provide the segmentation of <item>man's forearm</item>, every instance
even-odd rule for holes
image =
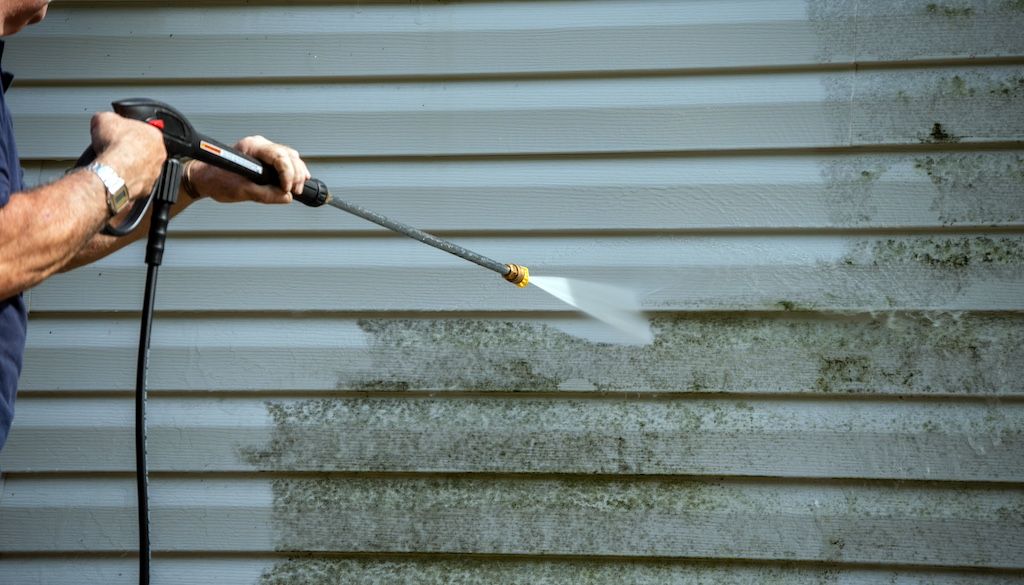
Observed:
[[[61,269],[96,233],[108,218],[105,186],[93,172],[81,171],[69,175],[55,182],[30,191],[12,194],[7,204],[0,208],[0,298],[6,298],[34,286]]]
[[[118,250],[139,239],[148,235],[151,213],[149,213],[137,229],[123,237],[109,236],[97,233],[84,244],[81,248],[59,271],[63,272],[89,264]],[[181,192],[171,211],[172,217],[192,203],[193,199],[183,192]],[[111,221],[116,223],[118,218]]]

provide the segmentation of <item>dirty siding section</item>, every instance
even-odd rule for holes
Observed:
[[[29,183],[51,180],[82,150],[89,115],[119,98],[145,94],[175,104],[205,132],[228,141],[255,131],[298,148],[335,194],[542,274],[574,276],[634,287],[648,312],[655,341],[635,347],[534,290],[516,291],[489,273],[329,209],[200,203],[175,220],[162,274],[152,354],[149,436],[155,583],[306,584],[794,583],[999,584],[1019,582],[1024,556],[1024,4],[1014,0],[804,0],[257,3],[226,1],[210,4],[61,1],[45,22],[8,41],[5,65],[19,74],[10,98]],[[136,579],[131,395],[142,271],[142,250],[134,245],[98,264],[58,277],[32,291],[29,344],[14,430],[0,460],[0,583],[133,583]]]

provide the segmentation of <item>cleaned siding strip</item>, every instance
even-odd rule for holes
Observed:
[[[509,232],[596,230],[772,230],[842,228],[909,228],[1015,226],[1024,225],[1024,155],[1017,151],[816,156],[701,157],[629,157],[561,160],[313,162],[311,172],[326,182],[334,195],[427,230]],[[304,206],[222,205],[204,201],[172,221],[171,234],[206,232],[312,232],[342,233],[384,230],[376,225],[329,208],[311,209]],[[47,163],[40,180],[49,181],[61,177],[69,163]]]
[[[91,583],[107,585],[138,585],[138,562],[136,558],[92,558],[81,555],[74,556],[14,557],[5,554],[0,566],[0,582],[21,585],[81,585]],[[179,558],[162,558],[158,555],[154,560],[151,569],[151,584],[156,585],[178,585],[182,583],[216,583],[220,585],[254,585],[260,582],[261,575],[275,565],[275,558],[218,558],[210,556]]]
[[[366,399],[285,400],[157,398],[150,401],[148,427],[150,468],[156,472],[267,471],[691,475],[1024,482],[1024,404],[996,405],[959,402],[736,400],[719,399],[660,402],[624,400]],[[0,464],[8,473],[133,471],[132,403],[126,399],[23,398],[18,405],[18,424],[0,458]],[[58,451],[48,445],[54,442],[68,446]]]
[[[1020,31],[1024,17],[1010,2],[976,3],[968,15],[952,19],[933,3],[874,0],[851,3],[794,0],[673,2],[662,0],[598,1],[578,2],[472,2],[418,5],[415,9],[393,4],[342,3],[334,6],[261,7],[258,13],[243,6],[156,8],[147,6],[62,8],[61,15],[19,36],[11,46],[11,59],[30,81],[96,80],[82,72],[95,71],[102,80],[148,79],[190,82],[196,79],[315,78],[537,74],[584,72],[662,71],[800,66],[834,63],[1017,56],[1024,52]],[[210,59],[227,51],[249,54],[253,59]]]
[[[615,337],[584,318],[519,319],[504,315],[487,318],[349,318],[332,316],[300,317],[177,317],[157,315],[153,336],[149,382],[152,391],[349,391],[620,392],[666,393],[683,392],[870,394],[978,396],[1021,395],[1024,391],[1024,321],[1021,314],[989,315],[916,314],[825,318],[782,313],[775,316],[669,314],[652,319],[655,343],[642,347],[613,344]],[[92,318],[31,318],[21,391],[104,391],[133,389],[138,329],[135,315],[109,315]]]
[[[821,309],[840,311],[943,310],[1014,311],[1024,310],[1024,237],[1014,234],[967,234],[902,236],[794,235],[783,238],[756,235],[595,237],[586,236],[457,238],[455,242],[497,260],[528,265],[534,274],[556,275],[623,285],[636,291],[644,308],[651,311]],[[567,306],[534,287],[521,290],[507,285],[495,273],[403,237],[354,237],[331,239],[304,236],[271,239],[251,236],[231,238],[190,238],[171,242],[164,261],[157,309],[187,311],[565,311]],[[144,280],[141,243],[94,264],[51,279],[31,291],[29,299],[32,311],[138,311]]]
[[[795,149],[877,145],[976,144],[1024,141],[1024,67],[1015,65],[864,72],[806,73],[763,75],[399,83],[268,85],[120,86],[114,94],[109,87],[30,87],[12,93],[9,103],[19,122],[19,152],[25,158],[76,159],[86,143],[89,116],[119,98],[144,95],[175,105],[203,132],[227,142],[256,132],[293,146],[308,156],[421,156]]]
[[[807,560],[879,564],[1024,568],[1024,546],[1018,538],[1024,528],[1024,497],[1019,490],[911,485],[892,486],[810,485],[755,482],[553,480],[434,478],[348,478],[320,477],[265,479],[152,479],[153,546],[156,551],[302,551],[586,555],[637,557]],[[0,519],[0,552],[51,551],[124,551],[135,547],[132,482],[129,478],[9,479]]]

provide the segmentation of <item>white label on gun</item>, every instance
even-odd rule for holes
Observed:
[[[211,153],[252,171],[257,174],[262,174],[264,168],[257,163],[246,159],[234,153],[211,144],[205,141],[200,141],[200,148]]]

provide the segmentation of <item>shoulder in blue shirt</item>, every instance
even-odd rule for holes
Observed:
[[[21,370],[27,327],[27,309],[21,294],[0,301],[0,449],[5,443],[14,414],[14,403],[18,380]],[[5,206],[13,193],[23,190],[22,179],[22,171],[15,143],[12,120],[5,98],[0,93],[0,159],[0,207]],[[4,94],[14,78],[0,68]],[[0,59],[2,59],[3,41],[0,41]]]

